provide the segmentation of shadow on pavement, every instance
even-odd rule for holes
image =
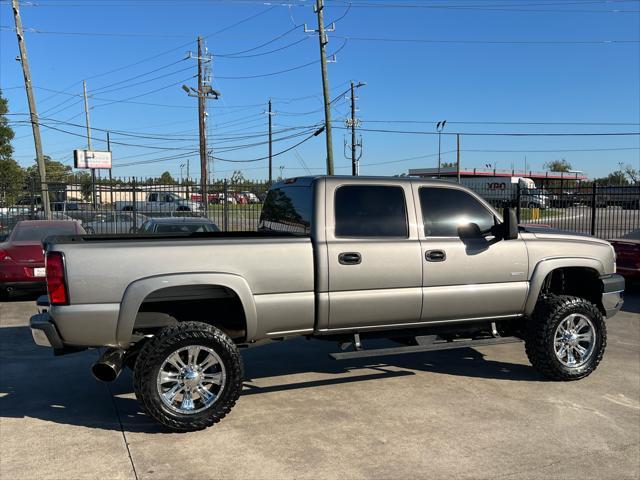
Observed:
[[[17,418],[30,417],[53,422],[94,428],[152,433],[169,433],[143,414],[132,394],[131,372],[127,370],[112,384],[102,384],[94,380],[88,369],[98,356],[98,350],[93,350],[54,358],[49,349],[33,345],[28,327],[9,327],[0,329],[0,418]],[[337,362],[326,355],[338,349],[335,343],[313,340],[297,339],[242,351],[246,367],[244,395],[252,395],[413,375],[418,371],[433,372],[442,374],[514,381],[542,381],[537,373],[528,365],[485,360],[482,354],[472,349],[419,353]],[[257,380],[303,373],[328,374],[328,378],[292,383],[288,382],[266,386],[254,385]]]
[[[45,289],[44,291],[24,292],[13,292],[9,294],[4,292],[0,292],[0,300],[3,302],[15,302],[36,301],[38,297],[47,293]]]

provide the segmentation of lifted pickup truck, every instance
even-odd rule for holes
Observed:
[[[48,301],[30,321],[35,343],[52,347],[57,355],[90,347],[108,347],[92,369],[96,379],[113,381],[125,365],[133,368],[134,391],[146,413],[172,430],[191,431],[214,425],[230,411],[242,391],[243,370],[239,348],[297,336],[334,340],[344,348],[331,355],[338,359],[486,345],[524,340],[528,358],[543,376],[556,380],[575,380],[591,374],[602,358],[606,343],[605,319],[621,308],[624,279],[615,273],[615,253],[607,241],[542,229],[518,228],[512,209],[500,214],[468,188],[453,183],[399,178],[307,177],[287,180],[271,187],[263,208],[258,232],[193,234],[189,236],[77,236],[48,238],[46,243]],[[372,336],[395,340],[390,348],[369,350],[363,347]]]

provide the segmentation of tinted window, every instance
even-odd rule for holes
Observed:
[[[11,240],[14,241],[21,241],[40,240],[40,241],[49,236],[60,235],[72,235],[76,234],[75,223],[70,221],[68,224],[48,225],[36,226],[37,225],[17,226],[14,231]]]
[[[207,223],[201,224],[187,223],[182,224],[158,224],[156,227],[156,233],[193,233],[214,232],[218,232],[219,230],[215,225]]]
[[[338,188],[335,195],[335,236],[340,237],[408,237],[408,229],[406,207],[404,193],[402,187],[356,185],[351,185]]]
[[[475,198],[466,192],[461,190],[446,188],[428,188],[422,187],[419,192],[425,232],[425,236],[438,236],[451,237],[458,236],[458,226],[476,223],[481,230],[486,230],[494,226],[494,215]]]
[[[259,225],[259,230],[281,231],[305,235],[310,235],[312,212],[312,187],[306,187],[284,186],[286,187],[276,188],[269,191],[262,210]]]

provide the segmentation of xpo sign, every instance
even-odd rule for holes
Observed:
[[[108,169],[112,168],[112,153],[108,151],[74,150],[74,167],[80,169]]]

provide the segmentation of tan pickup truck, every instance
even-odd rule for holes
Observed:
[[[337,359],[397,354],[523,341],[531,364],[549,379],[570,380],[587,377],[599,364],[606,346],[605,320],[621,308],[624,279],[615,273],[615,252],[607,241],[548,230],[519,228],[512,209],[499,213],[472,191],[456,184],[418,179],[319,176],[290,179],[272,186],[266,199],[257,232],[153,236],[83,236],[48,238],[46,244],[48,300],[40,302],[40,313],[30,319],[34,340],[60,354],[93,347],[107,347],[102,357],[92,368],[99,380],[113,381],[125,366],[132,367],[136,395],[148,415],[173,430],[190,431],[213,425],[229,412],[241,393],[243,368],[239,348],[299,336],[335,340],[340,346],[332,356]],[[365,349],[369,337],[382,337],[392,340],[390,348]]]

